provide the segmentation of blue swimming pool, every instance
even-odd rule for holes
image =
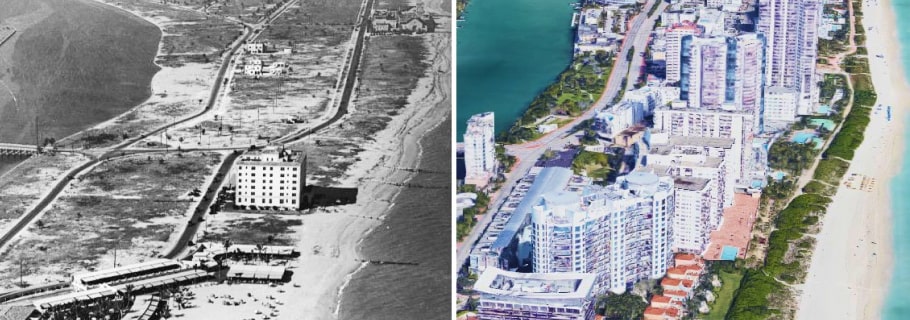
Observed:
[[[801,143],[799,144],[804,144],[810,141],[811,139],[816,137],[816,134],[812,132],[808,132],[804,131],[805,132],[799,132],[795,133],[791,139],[792,142]]]

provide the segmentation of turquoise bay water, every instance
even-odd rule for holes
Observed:
[[[505,131],[526,109],[535,96],[554,80],[557,75],[566,68],[571,61],[573,36],[570,24],[573,10],[569,0],[472,0],[467,8],[466,21],[458,22],[457,37],[457,140],[461,140],[468,118],[473,114],[489,111],[496,112],[496,132]]]
[[[889,293],[882,315],[883,319],[894,320],[910,318],[910,301],[906,294],[910,288],[910,245],[910,130],[906,130],[905,135],[905,140],[903,163],[901,171],[892,182],[891,187],[893,214],[893,236],[894,264]],[[905,76],[910,76],[910,0],[894,0],[893,4],[896,15],[898,36],[901,44],[901,57],[905,71]],[[910,107],[910,102],[904,102],[908,104],[900,107],[905,108]],[[909,117],[903,121],[910,122]]]

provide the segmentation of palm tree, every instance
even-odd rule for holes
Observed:
[[[224,239],[222,245],[223,243],[224,248],[225,256],[229,253],[229,249],[233,243],[232,242],[230,239]]]
[[[256,244],[257,253],[257,259],[261,259],[261,255],[264,248],[264,245],[260,243]]]

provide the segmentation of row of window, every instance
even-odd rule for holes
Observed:
[[[292,174],[294,175],[289,174],[289,177],[297,178],[297,174]],[[247,175],[250,176],[255,177],[256,175],[256,173],[251,173]],[[243,172],[239,172],[238,175],[239,176],[244,176]],[[270,174],[272,173],[268,174],[268,177],[274,177],[274,174]],[[285,175],[283,174],[279,174],[279,177],[285,177]],[[262,177],[266,177],[266,175],[267,174],[263,173]]]
[[[256,170],[260,168],[264,171],[274,171],[275,167],[276,166],[245,166],[247,167],[242,166],[238,166],[239,171],[240,170],[247,169],[252,170]],[[279,166],[279,171],[285,171],[285,168],[288,168],[288,171],[298,171],[298,167],[291,167]]]
[[[246,192],[248,193],[241,192],[237,192],[238,195],[246,195],[255,196],[258,194],[255,192]],[[266,192],[262,192],[260,196],[268,196],[270,197],[274,195],[270,191],[267,195]],[[292,197],[297,197],[296,193],[288,193],[286,194]],[[279,193],[279,197],[284,197],[286,193]]]
[[[256,189],[256,185],[247,186],[238,184],[238,190],[243,189]],[[266,189],[271,190],[273,189],[273,186],[263,186],[262,189]],[[297,190],[296,186],[291,185],[293,186],[287,188],[290,190]],[[283,186],[279,186],[279,190],[283,190],[286,188]],[[253,181],[249,181],[249,183],[255,183],[255,180],[251,180]],[[285,182],[281,181],[282,185]],[[241,180],[237,182],[242,182],[242,180]],[[272,181],[268,181],[269,184]]]
[[[265,204],[275,204],[272,199],[243,198],[237,198],[237,203],[239,204],[246,203],[243,201],[247,201],[252,204]],[[296,199],[292,199],[286,203],[284,199],[279,199],[277,203],[278,204],[296,204]],[[262,201],[257,201],[257,200],[261,200]]]

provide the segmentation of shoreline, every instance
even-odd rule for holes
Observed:
[[[878,0],[870,4],[867,0],[862,3],[863,16],[860,20],[865,28],[871,77],[878,96],[877,105],[882,105],[882,110],[871,115],[871,120],[865,132],[865,139],[858,149],[847,173],[863,175],[875,179],[875,188],[870,192],[850,189],[840,185],[823,220],[823,227],[817,237],[817,243],[805,284],[799,288],[804,293],[800,296],[797,319],[835,318],[844,319],[877,319],[881,317],[890,286],[893,265],[892,188],[892,180],[901,170],[905,143],[904,136],[908,111],[905,103],[910,100],[910,87],[902,65],[900,43],[897,38],[896,16],[890,0]],[[891,122],[886,119],[884,113],[887,106],[893,106]]]
[[[342,306],[346,289],[366,266],[360,259],[371,260],[364,256],[362,245],[364,240],[382,225],[394,206],[397,197],[405,187],[386,184],[387,181],[409,181],[415,177],[416,173],[398,168],[414,168],[421,160],[423,135],[438,127],[450,110],[437,106],[450,96],[448,84],[450,77],[448,73],[436,73],[440,66],[448,64],[450,52],[445,34],[432,34],[425,39],[429,52],[427,59],[432,63],[418,81],[416,87],[409,96],[407,106],[398,116],[394,117],[385,129],[377,133],[375,142],[364,146],[365,150],[357,156],[362,159],[347,170],[346,177],[336,185],[359,185],[361,190],[356,204],[328,208],[307,216],[302,226],[294,229],[298,237],[296,246],[305,253],[308,248],[319,246],[327,251],[334,250],[334,254],[307,255],[296,262],[294,283],[307,283],[307,291],[293,297],[296,302],[289,314],[307,314],[319,319],[337,319],[344,313]]]
[[[470,3],[475,15],[479,13],[484,17],[467,20],[467,16],[457,17],[458,42],[469,41],[470,45],[460,44],[466,48],[458,48],[460,64],[455,67],[461,70],[457,75],[464,89],[455,94],[461,95],[460,110],[453,119],[456,123],[456,142],[461,142],[469,115],[491,111],[496,113],[495,135],[498,143],[500,134],[505,134],[520,121],[531,109],[535,100],[539,98],[549,87],[558,83],[561,76],[570,70],[575,60],[574,49],[576,28],[565,24],[565,20],[572,21],[573,14],[578,10],[569,9],[564,18],[554,22],[548,16],[565,14],[557,8],[571,8],[564,3],[556,3],[544,5],[553,10],[541,13],[537,7],[543,5],[539,2],[528,3],[529,8],[520,12],[537,18],[532,22],[524,21],[514,21],[507,24],[487,25],[487,11],[496,12],[496,7],[476,8],[477,3]],[[536,60],[515,61],[508,59],[509,63],[497,66],[504,79],[513,79],[516,72],[524,70],[533,65],[534,72],[517,76],[536,78],[519,85],[503,85],[487,80],[489,76],[485,74],[488,64],[505,58],[484,54],[483,58],[474,58],[483,50],[505,49],[504,45],[490,47],[486,36],[478,36],[477,30],[486,30],[475,25],[479,24],[489,28],[507,28],[506,33],[517,37],[534,31],[523,30],[519,33],[510,26],[517,23],[525,28],[539,25],[540,17],[547,17],[544,25],[560,29],[553,29],[542,35],[555,46],[540,47],[540,42],[528,43],[510,41],[509,47],[517,47],[536,52]],[[479,97],[469,93],[479,89],[500,91],[507,99],[490,100],[486,97]],[[476,109],[470,106],[496,105],[499,107]],[[478,68],[483,68],[483,74],[478,74]],[[478,48],[468,51],[467,47]],[[559,59],[554,59],[558,51]],[[471,84],[479,81],[484,82],[479,84]],[[469,20],[470,25],[463,25]]]

